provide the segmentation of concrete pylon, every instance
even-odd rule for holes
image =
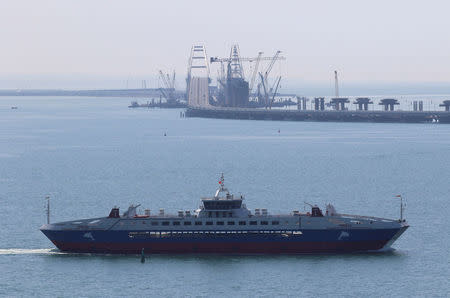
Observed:
[[[187,83],[188,105],[196,107],[209,107],[209,65],[205,47],[204,45],[194,45],[191,49],[191,54],[189,60]]]
[[[358,106],[358,110],[363,111],[361,110],[368,111],[368,105],[373,103],[370,98],[365,98],[359,97],[361,98],[356,98],[355,102],[352,103]]]
[[[444,107],[445,109],[445,111],[449,112],[450,110],[450,100],[444,100],[442,104],[439,105],[440,107]]]
[[[378,104],[384,106],[384,110],[387,111],[394,111],[394,106],[400,104],[397,99],[387,98],[386,99],[382,99]]]

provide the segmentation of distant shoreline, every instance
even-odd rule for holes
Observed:
[[[0,90],[0,96],[77,96],[108,97],[149,97],[158,98],[162,95],[159,89],[148,89],[122,89],[100,90],[67,90],[45,89],[14,90]],[[184,95],[184,92],[180,91],[174,91],[180,95]]]
[[[70,96],[93,97],[131,97],[154,98],[160,98],[161,94],[160,89],[156,88],[149,88],[147,89],[110,89],[88,90],[74,90],[52,89],[26,89],[22,90],[18,89],[0,89],[0,97],[5,96]],[[441,96],[450,99],[450,93],[416,93],[406,94],[402,93],[378,94],[370,94],[362,92],[359,94],[345,96],[350,98],[359,96],[374,97],[390,97],[394,96],[399,98],[402,97],[434,97]],[[292,92],[278,94],[277,97],[292,97],[296,95]],[[324,94],[308,95],[304,95],[296,94],[299,96],[304,96],[309,97],[320,96],[331,97],[331,95]],[[176,90],[175,93],[180,97],[184,97],[185,94],[185,90]]]

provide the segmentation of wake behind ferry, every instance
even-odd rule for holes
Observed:
[[[389,248],[409,226],[403,218],[396,220],[366,216],[338,214],[331,204],[326,205],[325,215],[319,207],[311,205],[311,212],[303,213],[296,211],[286,215],[270,215],[266,209],[257,209],[252,213],[243,202],[245,197],[232,195],[224,185],[223,174],[214,197],[202,198],[202,206],[194,211],[179,211],[177,215],[166,215],[163,209],[159,209],[159,214],[153,216],[148,209],[144,214],[137,214],[137,206],[132,205],[121,216],[118,207],[112,208],[109,216],[48,224],[43,225],[40,229],[61,251],[74,252],[131,254],[172,254],[202,253],[231,254],[291,254],[314,253],[345,253],[377,251]]]

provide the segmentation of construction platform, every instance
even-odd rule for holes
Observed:
[[[186,113],[186,117],[214,118],[223,119],[260,120],[289,121],[304,121],[337,122],[374,122],[397,123],[450,123],[450,112],[442,111],[369,111],[359,110],[355,111],[343,110],[281,110],[274,109],[270,110],[266,109],[232,108],[209,107],[207,108],[188,106]]]

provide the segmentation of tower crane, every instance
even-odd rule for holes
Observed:
[[[211,57],[210,60],[211,63],[218,62],[230,62],[231,60],[231,58],[225,58]],[[259,58],[257,57],[240,57],[240,61],[245,62],[252,62],[257,60]],[[273,57],[260,57],[259,61],[267,61],[272,60],[275,58]],[[275,59],[277,60],[286,60],[286,58],[282,56],[280,56]],[[280,53],[282,52],[280,51],[279,51]]]
[[[225,79],[232,78],[237,78],[245,80],[242,64],[245,62],[255,63],[253,68],[248,75],[248,91],[251,95],[256,85],[257,87],[257,93],[258,102],[268,108],[271,104],[271,100],[274,88],[278,89],[281,78],[276,78],[271,89],[268,81],[269,75],[273,68],[276,61],[287,59],[279,54],[282,52],[277,50],[273,57],[263,57],[263,52],[258,52],[257,57],[240,57],[239,48],[236,44],[231,49],[230,56],[225,58],[214,57],[210,57],[210,63],[219,62],[221,65],[221,69],[218,80],[218,84],[219,88],[225,88]],[[260,71],[261,65],[261,61],[267,61],[269,62],[266,68]],[[227,67],[225,72],[224,63]]]
[[[244,74],[241,60],[239,47],[238,45],[234,45],[231,50],[230,55],[230,59],[229,64],[231,72],[231,76],[237,78],[244,78]]]
[[[281,51],[277,51],[276,55],[272,57],[262,57],[263,52],[259,52],[257,57],[241,57],[233,55],[235,53],[239,54],[239,50],[237,47],[235,52],[234,50],[235,48],[234,46],[232,49],[232,55],[226,58],[212,57],[210,59],[210,63],[218,62],[222,63],[232,63],[234,67],[236,63],[242,64],[240,63],[245,62],[250,62],[250,63],[255,61],[255,68],[252,74],[249,88],[251,93],[251,91],[254,85],[254,81],[257,73],[258,73],[258,68],[261,61],[270,61],[270,64],[265,73],[264,72],[266,79],[272,68],[274,63],[278,60],[285,60],[285,57],[280,56]]]

